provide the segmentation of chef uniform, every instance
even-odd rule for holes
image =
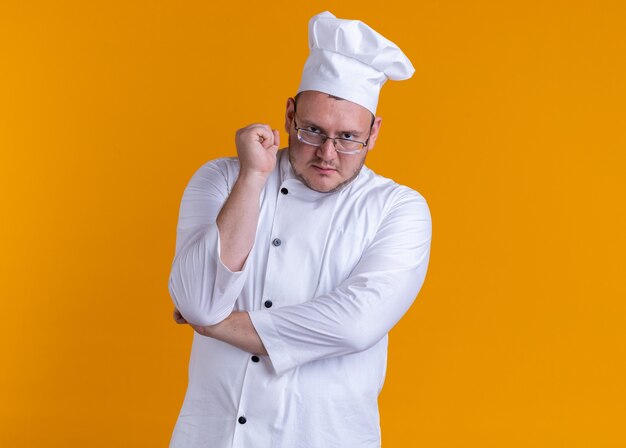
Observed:
[[[322,193],[308,188],[293,173],[287,150],[281,150],[260,198],[260,213],[254,245],[241,271],[231,272],[220,260],[220,239],[216,219],[239,174],[238,158],[226,158],[208,162],[196,172],[185,189],[180,210],[175,256],[168,286],[176,307],[190,323],[213,326],[234,311],[247,311],[269,355],[254,355],[215,339],[195,334],[189,368],[189,385],[170,445],[174,448],[266,447],[277,448],[379,447],[381,442],[377,399],[385,377],[388,332],[409,308],[424,281],[430,253],[431,221],[427,203],[419,193],[374,173],[364,165],[356,178],[338,192]],[[310,54],[299,91],[317,90],[351,100],[375,112],[380,86],[387,80],[411,76],[413,68],[398,48],[360,21],[339,20],[327,12],[314,16],[309,25]],[[367,75],[368,86],[356,88],[344,78],[347,71]],[[366,54],[364,61],[346,70],[346,53]]]

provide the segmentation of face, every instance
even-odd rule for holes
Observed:
[[[372,126],[372,116],[369,110],[352,102],[331,97],[327,94],[315,91],[304,91],[298,97],[295,119],[298,127],[325,134],[331,137],[349,138],[363,142],[369,139],[368,144],[357,154],[344,154],[336,152],[333,140],[327,139],[322,146],[316,147],[298,141],[294,123],[295,102],[292,97],[287,102],[285,126],[289,136],[289,158],[295,174],[308,187],[319,192],[331,192],[339,190],[357,176],[364,163],[368,151],[372,149],[378,135],[382,119],[377,116]]]

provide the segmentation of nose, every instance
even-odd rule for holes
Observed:
[[[334,140],[327,139],[324,143],[317,148],[317,153],[319,158],[323,160],[331,160],[336,157],[335,143]]]

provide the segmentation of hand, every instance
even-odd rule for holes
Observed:
[[[264,179],[271,173],[276,164],[276,155],[280,142],[278,131],[265,124],[252,124],[237,131],[235,140],[239,159],[241,167],[240,174],[247,175],[256,175]]]
[[[188,323],[177,308],[174,308],[173,315],[173,317],[174,321],[178,324],[186,324]]]

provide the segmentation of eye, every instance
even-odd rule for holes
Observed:
[[[354,139],[353,138],[353,134],[349,133],[343,133],[342,136],[342,138],[350,140]]]
[[[310,126],[306,128],[308,131],[316,133],[320,133],[320,130],[317,128],[313,126]]]

